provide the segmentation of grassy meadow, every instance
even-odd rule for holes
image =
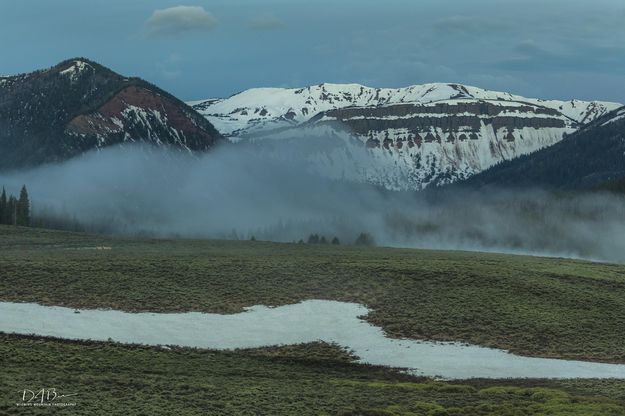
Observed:
[[[0,301],[29,302],[83,308],[111,308],[132,311],[193,311],[235,313],[253,304],[282,305],[313,298],[365,303],[372,311],[365,319],[382,327],[390,336],[460,341],[508,349],[524,355],[625,363],[625,266],[568,260],[494,254],[325,245],[281,244],[255,241],[163,240],[103,236],[0,226]],[[90,342],[74,342],[0,334],[0,414],[43,414],[52,411],[89,415],[305,415],[312,414],[382,415],[625,415],[625,380],[472,380],[445,382],[408,376],[392,369],[355,364],[347,351],[323,343],[232,351],[212,351],[183,348],[169,349]],[[62,409],[16,408],[20,389],[51,385],[76,394],[76,407]]]
[[[373,311],[365,319],[382,327],[391,336],[468,342],[485,346],[504,348],[525,355],[625,363],[625,266],[559,259],[465,252],[450,252],[326,245],[287,244],[243,241],[157,240],[109,237],[22,228],[2,227],[0,231],[0,301],[15,301],[84,308],[110,308],[131,311],[191,311],[234,313],[254,304],[283,305],[313,298],[357,302],[367,305]]]
[[[164,349],[88,342],[65,342],[45,339],[0,335],[0,383],[3,387],[0,397],[0,414],[46,414],[55,413],[92,416],[124,415],[128,416],[149,415],[330,415],[407,416],[411,415],[438,416],[573,415],[594,416],[625,415],[625,381],[477,380],[442,382],[410,377],[389,369],[350,363],[349,355],[335,347],[323,344],[313,344],[291,347],[233,351],[209,351],[184,348]],[[76,405],[68,408],[16,408],[22,389],[54,385],[60,392],[78,395],[63,399]]]

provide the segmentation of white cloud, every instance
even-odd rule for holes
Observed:
[[[271,30],[283,28],[285,25],[283,21],[272,15],[261,15],[249,22],[249,27],[253,29],[260,30]]]
[[[146,28],[149,35],[170,35],[193,31],[207,31],[217,27],[218,21],[202,7],[198,6],[181,6],[183,5],[164,9],[155,10],[146,22]]]

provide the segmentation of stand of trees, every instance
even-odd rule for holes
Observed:
[[[374,239],[372,235],[368,233],[360,233],[356,239],[353,244],[359,246],[375,246],[376,244]],[[329,242],[325,236],[321,236],[317,234],[310,234],[307,240],[307,244],[328,244]],[[334,245],[339,245],[340,243],[339,239],[335,236],[330,243]],[[300,243],[304,243],[304,241],[300,239]]]
[[[328,244],[328,241],[325,236],[320,236],[317,234],[310,234],[308,238],[307,243],[310,244]],[[338,245],[340,244],[339,238],[335,237],[331,240],[331,244]]]
[[[361,233],[357,238],[354,243],[355,245],[360,246],[376,246],[375,241],[372,235],[368,233]]]
[[[23,186],[18,197],[6,193],[4,186],[0,195],[0,224],[24,226],[30,226],[31,222],[31,207],[27,189]]]

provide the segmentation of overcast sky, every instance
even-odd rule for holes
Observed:
[[[226,96],[251,87],[264,86],[300,86],[329,82],[352,82],[378,87],[396,87],[429,82],[457,82],[534,97],[566,99],[598,99],[625,102],[625,0],[245,0],[181,1],[145,0],[1,0],[0,5],[0,74],[8,75],[50,66],[69,57],[85,56],[126,75],[141,76],[186,100]]]

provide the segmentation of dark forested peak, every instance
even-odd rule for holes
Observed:
[[[0,78],[0,169],[12,169],[65,160],[89,150],[128,141],[170,146],[188,151],[205,151],[222,138],[212,124],[190,107],[170,94],[139,78],[123,76],[93,61],[83,58],[71,58],[50,68],[29,73]]]

